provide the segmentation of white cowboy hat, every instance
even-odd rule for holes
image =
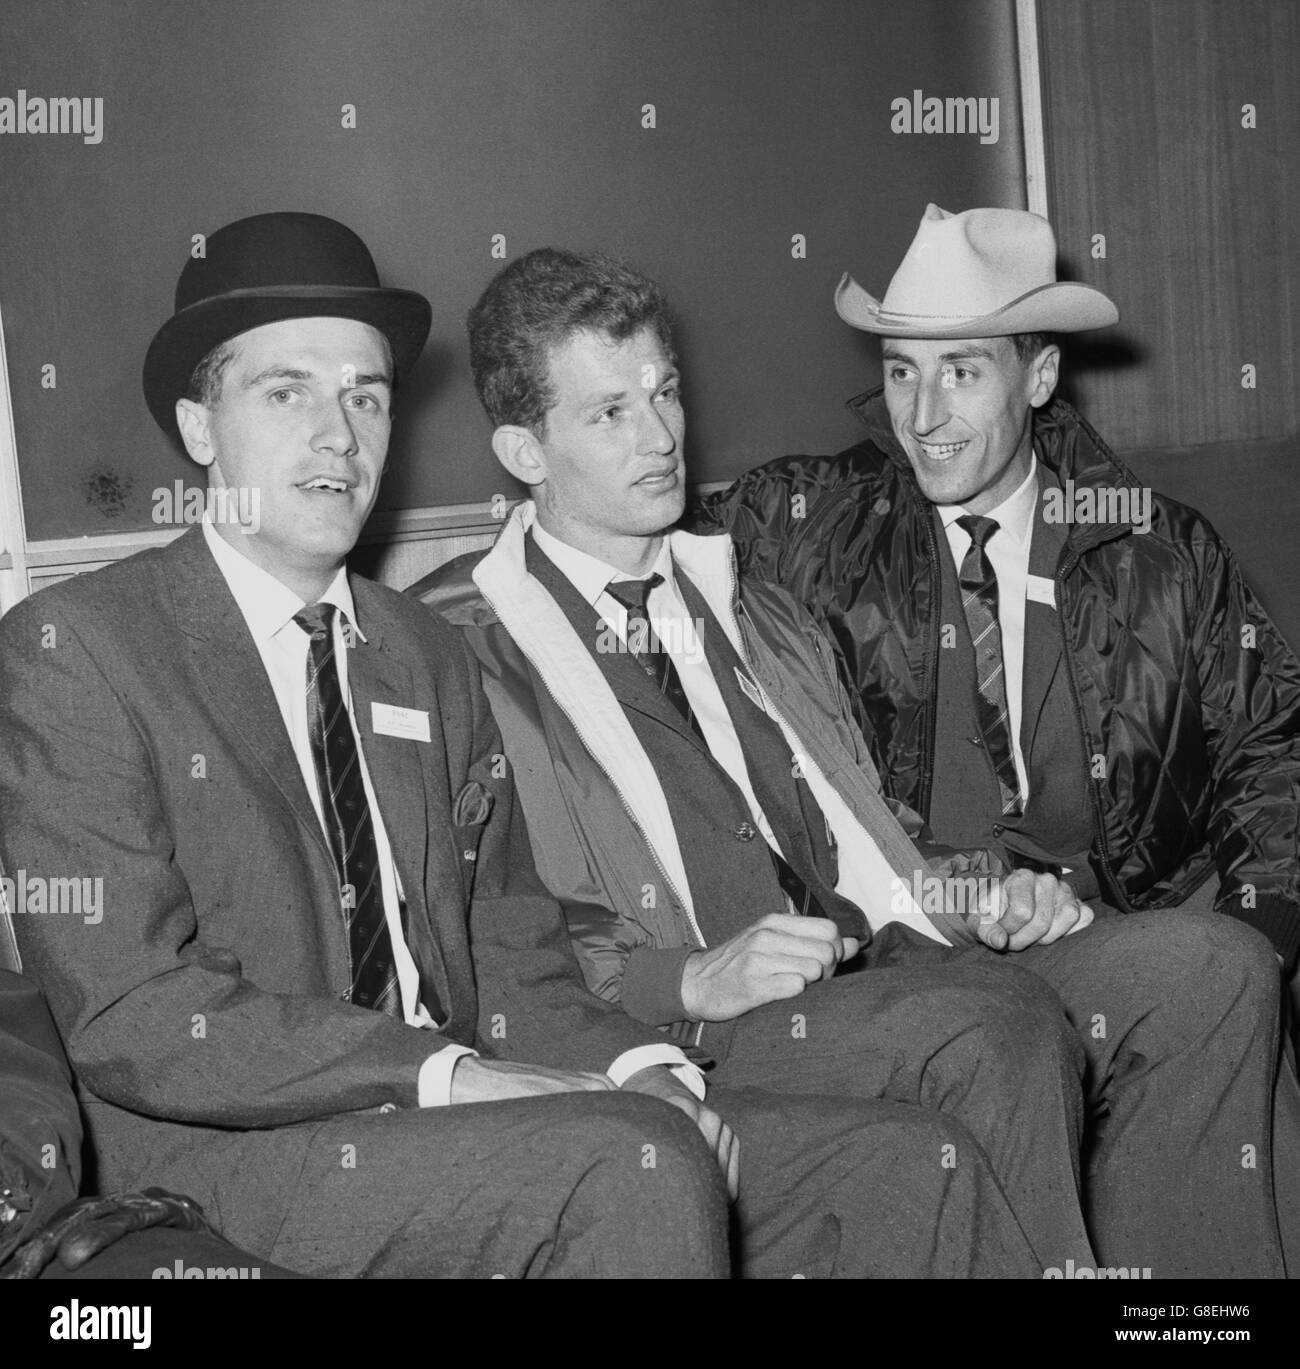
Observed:
[[[869,332],[903,338],[959,339],[1039,332],[1074,332],[1116,324],[1119,309],[1103,293],[1087,285],[1056,282],[1056,244],[1051,226],[1042,216],[1019,210],[980,208],[953,215],[931,203],[927,207],[917,232],[882,301],[876,300],[846,273],[835,290],[835,310],[846,323]]]

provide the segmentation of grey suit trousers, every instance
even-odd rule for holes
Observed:
[[[233,1132],[219,1157],[212,1149],[152,1168],[157,1184],[193,1195],[227,1238],[293,1271],[325,1277],[456,1278],[529,1277],[714,1278],[728,1274],[726,1194],[720,1171],[696,1127],[682,1112],[651,1097],[608,1091],[479,1104],[346,1115],[322,1122],[266,1130]]]
[[[806,1095],[888,1100],[937,1113],[953,1135],[916,1153],[935,1173],[967,1169],[990,1171],[1028,1239],[1040,1269],[1073,1259],[1076,1265],[1094,1263],[1080,1204],[1079,1149],[1083,1125],[1081,1084],[1084,1056],[1055,996],[1036,976],[1000,962],[994,957],[949,965],[921,950],[917,963],[890,964],[890,954],[911,955],[910,943],[887,935],[871,945],[877,962],[855,961],[856,971],[814,984],[799,996],[761,1006],[703,1039],[720,1058],[710,1080],[723,1088],[760,1086],[803,1102]]]
[[[827,1097],[776,1097],[758,1090],[713,1089],[709,1102],[741,1136],[741,1195],[728,1220],[719,1169],[690,1119],[672,1106],[633,1093],[573,1094],[540,1099],[341,1117],[324,1123],[232,1135],[218,1164],[211,1153],[155,1172],[155,1181],[193,1194],[228,1237],[292,1270],[328,1277],[710,1277],[726,1273],[728,1229],[734,1270],[749,1277],[1038,1277],[1041,1267],[968,1133],[938,1115],[905,1105]],[[964,1155],[960,1165],[942,1164],[945,1145]]]
[[[977,965],[1021,986],[1028,975],[1050,988],[1086,1054],[1085,1096],[1088,1113],[1084,1148],[1083,1205],[1097,1259],[1092,1266],[1151,1269],[1150,1277],[1280,1277],[1300,1274],[1300,1094],[1292,1063],[1279,1047],[1279,967],[1264,936],[1230,917],[1181,911],[1102,917],[1091,926],[1054,944],[999,956],[983,947],[948,951],[899,927],[889,927],[869,949],[877,964],[845,982],[898,974],[891,964],[938,980]],[[1027,1214],[1006,1189],[1023,1222]]]
[[[1300,1277],[1300,1087],[1280,1048],[1280,970],[1270,944],[1259,932],[1230,916],[1177,911],[1102,918],[1079,934],[1013,954],[1018,964],[1054,988],[1089,1057],[1085,1088],[1091,1114],[1085,1150],[1085,1207],[1098,1254],[1105,1266],[1150,1267],[1153,1277]]]

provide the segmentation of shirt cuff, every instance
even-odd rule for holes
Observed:
[[[445,1106],[450,1104],[452,1074],[458,1061],[465,1056],[477,1056],[477,1052],[466,1046],[451,1044],[429,1056],[421,1066],[418,1077],[418,1104],[421,1108]]]
[[[622,1087],[630,1077],[644,1069],[665,1064],[683,1085],[699,1100],[705,1099],[706,1088],[702,1071],[688,1060],[681,1050],[671,1045],[655,1043],[633,1048],[619,1055],[605,1072],[617,1087]]]

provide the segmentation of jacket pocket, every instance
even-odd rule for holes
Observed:
[[[470,780],[463,786],[454,799],[452,807],[452,823],[457,828],[481,828],[486,822],[494,805],[494,794],[477,780]]]

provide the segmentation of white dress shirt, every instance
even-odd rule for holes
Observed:
[[[1026,605],[1031,543],[1037,503],[1037,456],[1031,456],[1031,469],[1022,484],[1000,504],[985,515],[1000,525],[984,545],[997,579],[999,624],[1001,636],[1008,718],[1022,805],[1029,800],[1029,778],[1022,749],[1020,732],[1022,711]],[[962,506],[938,505],[938,509],[958,573],[973,540],[955,521],[968,511]]]
[[[228,543],[206,519],[202,525],[204,538],[246,622],[266,670],[307,789],[328,843],[307,716],[305,681],[310,637],[293,619],[305,605],[299,596]],[[352,725],[366,797],[370,807],[380,871],[385,917],[393,948],[404,1020],[417,1029],[438,1027],[418,998],[418,972],[401,928],[401,882],[371,780],[354,713],[348,676],[347,624],[358,639],[366,640],[358,623],[346,571],[341,567],[318,601],[335,605],[334,641],[341,691]],[[418,1099],[421,1107],[449,1105],[452,1075],[459,1058],[478,1053],[465,1045],[450,1044],[431,1054],[418,1071]],[[660,1063],[684,1067],[699,1080],[698,1088],[686,1074],[682,1080],[703,1098],[702,1076],[675,1046],[654,1044],[623,1052],[607,1070],[617,1086],[638,1071]]]

